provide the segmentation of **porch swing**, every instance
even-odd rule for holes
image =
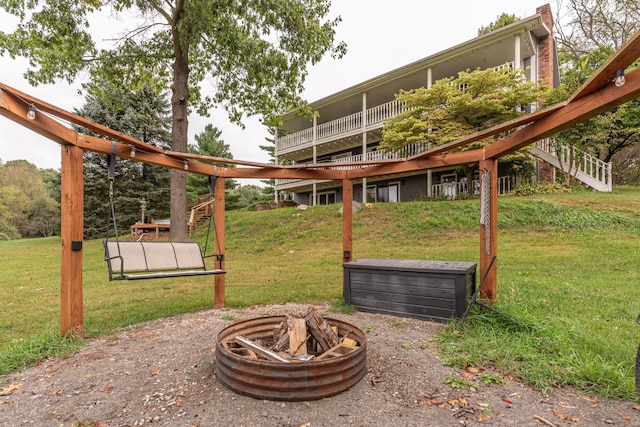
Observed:
[[[220,249],[212,211],[209,221],[206,238],[204,251],[201,251],[199,244],[195,242],[119,241],[113,194],[113,186],[115,179],[116,151],[116,142],[112,144],[111,155],[107,157],[108,162],[109,197],[109,210],[106,237],[103,242],[110,281],[117,280],[134,280],[224,274],[222,267],[223,254],[216,254],[206,255],[207,247],[211,228],[213,225],[213,239]],[[207,269],[203,259],[214,256],[218,263],[219,269]],[[214,195],[215,165],[214,176],[209,178],[210,195],[212,200]],[[112,222],[116,240],[109,241],[109,229]]]

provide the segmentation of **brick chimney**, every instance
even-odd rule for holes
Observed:
[[[542,21],[548,28],[550,32],[548,35],[538,38],[538,78],[546,85],[553,87],[558,83],[554,81],[555,46],[554,45],[553,28],[554,24],[550,4],[546,4],[536,9],[536,13],[541,15]]]

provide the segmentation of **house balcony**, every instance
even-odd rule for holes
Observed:
[[[405,110],[401,102],[397,101],[391,101],[384,104],[367,109],[365,113],[361,112],[354,113],[316,126],[314,139],[314,128],[312,127],[277,138],[275,154],[280,158],[296,161],[310,158],[314,145],[316,146],[316,155],[328,154],[357,145],[348,138],[358,136],[365,132],[369,134],[373,134],[376,139],[381,139],[381,130],[386,119],[395,117]]]

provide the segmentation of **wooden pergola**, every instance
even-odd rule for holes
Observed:
[[[82,251],[84,198],[83,175],[83,153],[87,150],[98,153],[111,154],[113,141],[117,142],[116,155],[122,158],[182,170],[187,166],[190,173],[228,178],[309,179],[341,180],[343,191],[343,262],[353,259],[352,240],[352,215],[353,181],[375,176],[410,172],[441,167],[479,163],[481,192],[480,257],[480,272],[487,275],[480,294],[490,300],[496,299],[497,277],[495,268],[488,270],[492,259],[497,256],[497,233],[498,159],[517,150],[640,96],[640,68],[625,74],[625,85],[619,86],[613,83],[617,75],[632,64],[640,55],[640,32],[638,32],[589,80],[567,101],[546,108],[408,158],[354,163],[330,163],[284,166],[196,155],[160,149],[59,108],[0,83],[0,114],[59,144],[61,148],[61,304],[60,330],[63,335],[70,331],[77,336],[83,335],[83,286]],[[214,215],[220,252],[224,256],[224,179],[217,179],[214,202]],[[221,274],[214,277],[214,308],[224,307],[225,276]],[[456,150],[476,141],[508,131],[513,132],[483,148],[465,151]],[[62,123],[71,123],[102,136],[96,137],[77,132]],[[237,167],[213,167],[212,163],[233,165]],[[35,118],[28,118],[29,111],[35,112]],[[135,147],[135,157],[130,156]]]

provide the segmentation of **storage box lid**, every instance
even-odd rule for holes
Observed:
[[[432,272],[443,273],[466,273],[476,269],[476,263],[470,262],[448,261],[425,260],[389,259],[371,258],[360,259],[360,260],[343,263],[344,268],[353,268],[376,269],[409,271]]]

